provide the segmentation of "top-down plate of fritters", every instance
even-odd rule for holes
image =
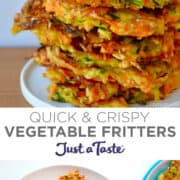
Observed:
[[[25,30],[30,30],[36,35],[42,46],[32,55],[36,63],[46,68],[45,78],[49,78],[51,82],[47,89],[49,93],[49,98],[55,101],[67,102],[79,107],[126,107],[132,104],[145,104],[151,101],[158,101],[166,98],[171,92],[179,87],[180,81],[180,0],[133,0],[129,1],[93,0],[28,0],[23,7],[21,12],[15,15],[12,31],[15,34]]]

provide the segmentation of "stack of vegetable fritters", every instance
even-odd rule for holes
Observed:
[[[95,0],[28,0],[21,12],[15,16],[12,30],[15,34],[24,30],[29,30],[36,34],[42,46],[33,55],[36,62],[40,65],[44,66],[47,70],[44,76],[50,79],[52,83],[48,86],[49,96],[52,100],[71,103],[76,106],[85,107],[122,107],[137,103],[144,104],[151,100],[157,101],[166,97],[175,89],[179,87],[180,76],[180,0],[174,0]]]

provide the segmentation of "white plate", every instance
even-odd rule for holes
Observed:
[[[73,106],[67,103],[62,103],[49,100],[48,101],[48,97],[47,86],[51,83],[48,79],[43,77],[42,75],[45,71],[45,68],[39,66],[35,64],[33,60],[29,60],[22,70],[20,80],[21,89],[22,93],[25,98],[32,106],[37,107],[73,107]],[[158,102],[151,102],[149,103],[145,106],[139,106],[142,107],[180,107],[180,89],[179,89],[175,91],[172,94],[164,100],[162,100]],[[138,104],[137,106],[133,106],[135,107],[139,107]]]
[[[22,69],[20,77],[20,84],[22,93],[24,97],[28,103],[35,107],[72,107],[70,104],[66,103],[61,103],[54,101],[49,100],[48,97],[47,87],[50,83],[50,79],[49,81],[48,79],[43,77],[43,73],[45,72],[45,68],[37,65],[36,64],[33,60],[29,60]]]
[[[22,178],[21,180],[58,180],[58,177],[61,176],[68,174],[70,172],[77,170],[79,170],[80,174],[86,177],[86,180],[108,180],[105,177],[91,170],[85,168],[73,166],[52,166],[47,168],[41,169],[31,173],[28,175]]]

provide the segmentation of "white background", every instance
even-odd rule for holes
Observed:
[[[163,108],[159,109],[157,108],[151,109],[147,108],[141,109],[100,109],[56,108],[35,108],[23,109],[0,109],[0,140],[1,144],[0,153],[0,159],[6,161],[0,161],[0,179],[5,180],[17,180],[28,173],[41,168],[53,165],[73,165],[85,167],[96,171],[108,178],[109,180],[113,180],[118,178],[125,180],[141,180],[152,165],[158,160],[180,159],[180,141],[179,143],[180,135],[180,129],[179,122],[180,112],[178,108]],[[59,142],[68,142],[69,145],[77,145],[77,143],[81,142],[85,145],[98,140],[103,140],[99,134],[97,138],[27,138],[29,137],[21,138],[8,138],[4,130],[4,126],[31,126],[35,125],[29,120],[30,114],[35,111],[36,112],[45,112],[47,117],[49,112],[76,112],[80,115],[87,110],[94,118],[96,113],[100,111],[107,112],[121,112],[125,111],[132,112],[150,112],[150,115],[145,124],[139,119],[132,124],[136,126],[145,125],[152,126],[159,125],[168,127],[174,125],[176,128],[177,136],[174,138],[114,138],[109,137],[105,139],[109,144],[112,142],[126,146],[126,153],[120,155],[110,154],[105,154],[99,157],[94,154],[72,155],[68,155],[61,157],[54,156],[57,150],[56,145]],[[101,124],[97,123],[93,118],[91,125],[100,128]],[[82,125],[81,121],[82,117],[78,115],[79,123],[78,121],[78,126]],[[111,122],[112,126],[117,126],[121,124]],[[52,122],[47,125],[61,125]],[[68,126],[68,122],[62,125],[64,128]],[[44,122],[39,124],[35,124],[37,125],[44,126]],[[72,126],[76,124],[71,122]],[[108,124],[102,124],[107,126]],[[26,161],[19,161],[24,160]]]
[[[10,31],[11,27],[13,23],[13,17],[15,13],[20,11],[21,8],[25,1],[26,0],[0,0],[0,47],[5,47],[9,46],[11,47],[18,46],[22,47],[27,46],[35,46],[39,45],[39,44],[35,37],[32,33],[28,32],[23,32],[15,36],[12,35]]]

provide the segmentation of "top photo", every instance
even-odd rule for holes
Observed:
[[[180,107],[180,0],[121,0],[117,1],[111,0],[20,0],[14,0],[13,3],[3,2],[3,6],[0,7],[0,14],[2,18],[0,22],[1,29],[0,42],[0,107],[104,107],[108,108],[129,107]]]

